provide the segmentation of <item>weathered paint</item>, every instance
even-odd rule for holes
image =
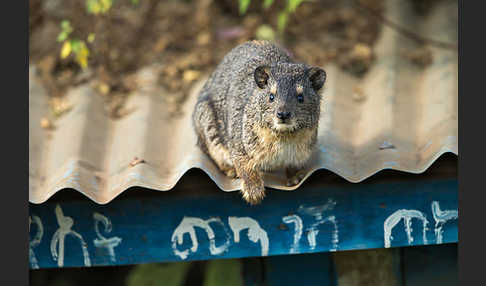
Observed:
[[[219,218],[212,218],[205,220],[195,217],[184,217],[182,221],[179,225],[174,231],[171,239],[172,241],[172,248],[175,254],[182,259],[187,259],[189,254],[189,250],[194,253],[197,252],[199,243],[198,242],[198,237],[197,239],[195,227],[201,228],[205,230],[209,241],[209,248],[211,255],[218,255],[222,253],[226,250],[230,243],[229,239],[229,235],[224,225]],[[225,231],[225,241],[221,246],[216,246],[215,239],[216,239],[215,234],[209,223],[217,223],[221,225]],[[189,249],[181,250],[183,251],[178,250],[178,245],[183,245],[184,234],[188,233],[190,237],[192,245]]]
[[[349,250],[458,242],[457,219],[453,219],[457,214],[457,179],[447,180],[385,183],[373,184],[351,184],[331,185],[324,188],[310,189],[303,188],[297,192],[269,191],[265,202],[257,206],[250,206],[244,203],[237,193],[213,193],[196,197],[158,196],[131,196],[116,200],[106,205],[99,205],[88,200],[49,201],[40,205],[30,205],[31,218],[39,218],[31,227],[31,268],[102,265],[117,265],[153,262],[226,258]],[[437,223],[433,229],[424,228],[424,220]],[[416,213],[422,220],[412,219]]]
[[[57,261],[59,267],[64,266],[65,238],[67,235],[71,235],[78,239],[80,244],[84,260],[84,266],[91,266],[91,262],[89,257],[89,253],[87,249],[87,245],[82,236],[82,235],[72,229],[74,224],[74,220],[70,217],[64,215],[62,209],[58,203],[55,208],[55,213],[57,221],[59,228],[57,229],[52,237],[50,248],[53,260]]]
[[[243,229],[248,229],[248,236],[249,240],[255,243],[260,242],[261,248],[261,256],[268,256],[269,242],[267,232],[261,228],[257,221],[249,217],[228,217],[228,223],[233,232],[234,236],[234,242],[239,244],[240,240],[240,231],[245,230]]]
[[[110,257],[110,261],[115,262],[116,260],[115,253],[115,249],[122,241],[122,239],[116,236],[109,238],[104,237],[101,233],[98,226],[100,222],[104,225],[106,234],[112,232],[112,223],[108,218],[101,214],[94,212],[93,215],[93,219],[95,220],[94,227],[97,237],[97,238],[93,240],[93,243],[96,248],[103,248],[107,250]]]
[[[299,242],[302,236],[302,232],[303,224],[302,220],[299,216],[295,215],[291,215],[289,216],[284,216],[282,219],[283,222],[287,224],[292,223],[295,225],[293,243],[290,249],[290,253],[294,253],[298,252]]]
[[[43,226],[41,221],[39,217],[34,215],[33,216],[29,216],[29,232],[30,232],[32,221],[37,227],[37,229],[33,239],[30,241],[29,246],[29,255],[30,267],[33,269],[38,269],[39,267],[36,256],[35,257],[34,248],[36,247],[41,243],[43,235]]]
[[[423,242],[424,244],[428,244],[427,243],[426,233],[428,229],[427,227],[428,221],[421,211],[415,210],[401,209],[396,211],[385,220],[384,225],[384,239],[386,248],[390,247],[391,241],[393,238],[391,234],[394,227],[403,219],[408,242],[410,245],[413,241],[412,230],[411,223],[412,225],[412,219],[416,219],[422,222]]]
[[[432,212],[435,222],[435,229],[434,229],[436,236],[436,242],[438,243],[442,243],[442,229],[444,224],[448,221],[452,220],[456,220],[458,217],[458,211],[456,210],[441,210],[440,207],[439,202],[435,201],[433,202],[432,203]]]

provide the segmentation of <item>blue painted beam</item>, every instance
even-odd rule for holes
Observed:
[[[156,196],[117,199],[106,205],[99,205],[87,200],[48,201],[40,205],[30,204],[30,268],[68,267],[136,264],[141,263],[197,260],[305,253],[447,243],[457,242],[457,196],[458,184],[456,179],[368,184],[346,184],[312,188],[303,188],[293,192],[271,191],[261,205],[251,206],[244,203],[238,193],[219,193],[195,198],[172,196],[162,193]]]

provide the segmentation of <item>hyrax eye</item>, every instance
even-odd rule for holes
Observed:
[[[304,100],[304,98],[302,94],[299,94],[297,97],[298,101],[302,103]]]
[[[270,102],[273,102],[274,99],[274,95],[272,94],[270,94],[269,98]]]

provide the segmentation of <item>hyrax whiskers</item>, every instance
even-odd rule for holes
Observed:
[[[265,197],[265,190],[261,172],[286,168],[288,180],[287,186],[298,184],[302,178],[301,170],[310,157],[316,144],[321,96],[319,92],[327,78],[324,70],[301,63],[294,62],[284,50],[275,44],[264,41],[250,41],[237,46],[227,54],[211,75],[200,92],[193,114],[193,124],[198,140],[198,145],[228,177],[240,177],[243,181],[242,194],[244,199],[251,204],[257,204]]]

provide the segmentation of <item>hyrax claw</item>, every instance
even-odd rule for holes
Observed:
[[[289,169],[287,169],[287,179],[286,186],[290,187],[299,184],[304,178],[306,174],[304,170],[300,170],[296,172],[289,171]]]
[[[241,190],[243,198],[243,199],[251,205],[256,205],[261,203],[265,196],[265,191],[264,187],[254,186],[248,186],[244,184],[243,189]]]
[[[226,169],[224,172],[227,177],[232,178],[232,179],[237,178],[237,174],[235,168],[228,168],[230,169]]]

